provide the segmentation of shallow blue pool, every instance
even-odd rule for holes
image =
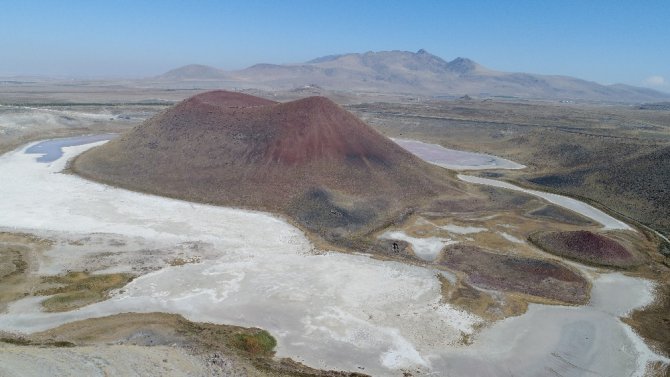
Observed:
[[[41,154],[42,156],[38,157],[36,161],[44,163],[52,162],[62,157],[63,153],[62,148],[66,147],[82,145],[105,140],[110,140],[118,136],[117,134],[100,134],[98,135],[88,135],[65,138],[52,139],[40,142],[28,148],[25,152],[27,154]]]

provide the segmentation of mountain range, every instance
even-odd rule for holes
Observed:
[[[214,83],[222,87],[243,87],[276,90],[285,90],[317,86],[327,90],[408,94],[432,96],[460,97],[465,95],[477,97],[511,97],[532,99],[579,100],[613,102],[652,102],[670,99],[670,94],[644,88],[621,84],[608,85],[566,76],[502,72],[487,68],[469,59],[460,57],[449,62],[422,49],[416,52],[402,51],[384,51],[324,56],[299,64],[257,64],[241,70],[229,71],[202,65],[186,65],[145,81],[159,83],[207,83],[210,88]]]

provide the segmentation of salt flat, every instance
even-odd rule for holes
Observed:
[[[432,261],[436,259],[444,246],[454,244],[459,242],[445,238],[435,237],[428,237],[422,238],[412,237],[406,234],[402,231],[387,231],[378,238],[384,239],[399,240],[408,242],[412,247],[412,249],[417,256],[422,259],[428,261]]]
[[[79,234],[105,232],[124,236],[158,240],[162,243],[192,241],[208,242],[221,253],[218,260],[167,268],[139,277],[110,300],[65,313],[44,313],[39,311],[39,299],[29,298],[11,305],[8,313],[0,315],[1,329],[25,332],[34,332],[79,319],[130,311],[162,311],[182,314],[191,320],[264,327],[278,338],[277,355],[290,357],[316,367],[352,370],[364,367],[366,371],[377,374],[410,367],[429,368],[428,357],[447,345],[457,343],[463,333],[473,333],[473,327],[480,319],[441,302],[440,283],[431,270],[395,262],[377,261],[366,256],[335,253],[315,254],[302,232],[284,221],[263,213],[191,203],[127,191],[84,180],[76,176],[60,173],[68,159],[100,143],[64,148],[64,157],[50,163],[36,163],[37,156],[23,153],[29,146],[0,157],[0,174],[7,180],[0,188],[0,226],[7,229],[27,231],[54,231]]]
[[[509,160],[496,156],[479,153],[457,150],[445,148],[437,144],[425,143],[417,140],[401,139],[392,139],[398,144],[409,151],[428,162],[453,170],[474,170],[497,169],[523,169],[525,166]]]
[[[401,263],[376,260],[363,255],[316,251],[301,231],[278,218],[263,213],[191,203],[122,190],[61,173],[67,160],[96,144],[64,148],[64,157],[50,163],[36,163],[36,156],[24,154],[29,145],[0,157],[0,227],[7,230],[69,234],[112,233],[117,237],[138,238],[163,244],[177,244],[189,241],[207,242],[216,253],[205,262],[168,267],[138,277],[108,300],[65,313],[42,313],[38,296],[15,301],[0,317],[0,330],[35,332],[75,320],[125,312],[173,312],[192,320],[262,327],[278,338],[277,356],[290,357],[313,367],[359,371],[376,375],[401,375],[404,368],[423,374],[477,375],[509,373],[528,376],[560,371],[562,375],[611,374],[641,375],[648,361],[661,360],[617,317],[652,300],[650,283],[616,273],[594,278],[591,304],[583,307],[531,305],[527,313],[495,323],[478,333],[474,330],[484,320],[444,303],[435,270]],[[463,334],[475,337],[472,346],[460,345]],[[69,260],[52,258],[43,263],[65,264]],[[622,297],[621,291],[632,292]]]

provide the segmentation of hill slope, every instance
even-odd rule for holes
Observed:
[[[73,169],[84,176],[133,189],[196,201],[266,210],[287,214],[306,228],[316,231],[329,240],[366,232],[411,208],[439,194],[457,191],[448,185],[449,179],[444,171],[418,159],[325,97],[313,97],[286,103],[278,103],[244,94],[216,91],[201,94],[186,100],[158,115],[117,139],[83,154],[73,162]]]

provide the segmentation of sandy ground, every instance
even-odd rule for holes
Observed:
[[[184,257],[203,258],[206,262],[162,267],[137,278],[106,301],[65,313],[45,313],[40,310],[40,297],[28,297],[13,303],[0,317],[0,329],[30,333],[80,319],[131,311],[138,312],[161,311],[182,314],[191,320],[267,328],[278,340],[278,354],[318,368],[358,371],[375,375],[399,375],[408,370],[418,375],[545,375],[555,372],[565,376],[599,375],[641,375],[649,361],[660,360],[618,317],[653,300],[650,282],[617,274],[589,274],[593,285],[591,304],[581,307],[531,305],[525,314],[495,323],[477,333],[476,329],[483,320],[441,301],[440,283],[434,270],[395,262],[378,261],[365,255],[316,252],[302,232],[283,221],[263,213],[202,205],[131,192],[87,181],[75,176],[60,173],[68,159],[96,144],[65,148],[63,158],[50,163],[36,163],[36,156],[23,154],[27,146],[0,157],[0,174],[5,180],[0,189],[0,228],[50,234],[65,238],[103,232],[120,241],[182,251]],[[85,249],[70,254],[65,246],[50,251],[39,270],[56,272],[81,264],[87,255]],[[140,258],[147,248],[128,246],[121,264],[132,263],[132,254]],[[178,247],[190,243],[202,244],[207,253],[197,248]],[[471,346],[461,345],[463,335],[473,336]],[[71,357],[85,364],[88,356],[84,353]],[[150,364],[161,354],[141,356]],[[61,358],[48,352],[38,357]]]
[[[181,348],[166,346],[147,347],[127,345],[89,346],[70,348],[40,348],[0,344],[0,375],[5,377],[78,376],[156,376],[160,375],[171,376],[205,376],[209,374],[204,364],[198,357],[187,354]]]

